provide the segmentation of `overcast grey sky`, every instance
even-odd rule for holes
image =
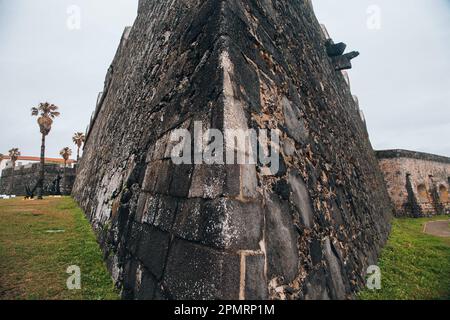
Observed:
[[[450,0],[313,0],[319,20],[325,24],[335,41],[345,41],[351,50],[361,51],[361,56],[354,60],[354,69],[350,71],[352,91],[359,97],[361,107],[365,112],[373,145],[375,149],[402,148],[429,152],[450,156],[450,10]],[[31,117],[29,109],[42,101],[47,100],[60,106],[62,114],[55,122],[54,127],[48,138],[47,156],[57,157],[60,149],[71,145],[72,132],[85,130],[94,107],[98,92],[102,90],[105,73],[115,53],[124,27],[133,23],[136,14],[137,0],[0,0],[0,104],[1,108],[0,125],[0,152],[5,153],[12,147],[19,147],[24,155],[39,155],[40,139],[36,119]],[[81,9],[80,29],[71,30],[67,25],[76,12],[67,13],[73,4]],[[380,10],[380,29],[368,29],[367,24],[368,18],[373,24],[374,10],[368,15],[368,8]]]
[[[372,143],[375,149],[401,148],[434,153],[450,156],[450,0],[313,0],[315,10],[320,22],[325,24],[330,34],[337,42],[342,41],[347,43],[350,50],[356,49],[362,54],[353,61],[353,69],[349,71],[352,91],[359,97],[361,107],[365,114]],[[369,29],[366,22],[374,15],[366,13],[374,5],[380,9],[381,29]]]

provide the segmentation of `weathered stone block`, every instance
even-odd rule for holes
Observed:
[[[226,169],[226,181],[224,189],[224,195],[230,197],[236,197],[240,195],[241,191],[241,183],[240,176],[241,170],[240,165],[236,164],[227,164],[229,165],[225,165]]]
[[[179,205],[175,223],[174,228],[174,232],[177,236],[187,240],[192,241],[198,242],[201,240],[202,232],[202,221],[203,199],[189,199],[182,201]]]
[[[285,124],[289,136],[293,138],[296,142],[301,143],[305,143],[309,136],[309,134],[306,128],[299,110],[299,106],[293,106],[291,102],[285,97],[283,97],[282,102]]]
[[[175,240],[169,254],[166,273],[163,280],[163,284],[165,288],[170,294],[173,299],[235,299],[239,299],[240,277],[240,257],[236,254],[231,254],[217,251],[189,242],[181,240]]]
[[[264,218],[261,204],[257,203],[243,203],[239,201],[223,198],[207,201],[202,208],[202,235],[201,242],[206,245],[221,249],[234,250],[259,250],[262,237],[263,224]]]
[[[326,282],[327,276],[327,270],[323,267],[316,270],[312,270],[305,281],[305,288],[302,290],[305,292],[304,299],[307,300],[330,300],[331,298],[326,288],[328,283]]]
[[[300,214],[303,225],[308,228],[312,227],[314,220],[313,209],[311,203],[310,196],[307,187],[298,173],[294,171],[289,171],[289,183],[291,190],[291,200],[295,205]]]
[[[160,162],[153,162],[147,166],[143,183],[142,187],[143,191],[148,192],[154,192],[157,179]]]
[[[265,236],[268,276],[270,280],[277,277],[283,277],[288,283],[294,280],[298,272],[298,253],[297,242],[298,236],[295,231],[288,204],[280,202],[276,195],[270,199],[266,199],[267,209],[265,219]]]
[[[144,225],[142,231],[138,248],[136,256],[149,271],[158,279],[162,277],[167,255],[169,248],[169,244],[170,236],[168,233],[161,231],[154,227],[146,225]]]
[[[142,223],[146,223],[152,225],[154,222],[155,218],[158,213],[160,203],[161,195],[148,195],[148,196],[142,215],[140,222]]]
[[[140,243],[143,229],[143,225],[139,222],[132,222],[132,225],[130,229],[129,236],[128,234],[127,248],[133,255],[137,253]]]
[[[174,223],[176,211],[177,209],[178,203],[177,199],[169,196],[160,196],[159,199],[158,208],[155,214],[155,216],[152,224],[160,229],[164,231],[171,232]]]
[[[155,193],[164,194],[168,194],[172,180],[172,179],[174,172],[173,167],[174,169],[174,164],[169,160],[165,160],[161,162],[160,163],[156,171],[157,178],[154,190]]]
[[[188,196],[191,185],[192,172],[194,167],[192,165],[184,164],[174,166],[171,184],[169,194],[176,197],[185,198]]]
[[[346,289],[344,283],[340,262],[334,252],[333,253],[332,245],[329,238],[326,238],[324,244],[324,255],[326,259],[328,267],[328,282],[331,289],[331,299],[340,299],[342,300],[346,298]]]
[[[258,254],[254,255],[248,255],[244,257],[245,261],[245,294],[244,298],[248,300],[264,300],[268,299],[268,294],[267,279],[265,276],[265,258],[263,254]]]
[[[156,294],[157,288],[157,279],[149,272],[145,268],[141,267],[141,268],[137,270],[138,278],[136,289],[137,292],[135,293],[134,298],[138,300],[150,300],[154,299]]]
[[[193,172],[192,181],[190,186],[189,195],[190,198],[196,198],[196,197],[208,199],[213,199],[219,197],[223,194],[223,190],[225,177],[225,171],[223,166],[215,165],[203,165],[196,165]]]
[[[125,265],[124,269],[125,273],[124,272],[125,276],[123,280],[123,286],[122,297],[125,299],[129,300],[134,298],[136,285],[136,281],[137,271],[139,266],[139,262],[138,261],[134,259],[130,259]]]

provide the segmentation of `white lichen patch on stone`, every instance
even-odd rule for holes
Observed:
[[[139,290],[141,286],[142,280],[143,271],[142,266],[139,262],[136,272],[136,277],[135,282],[136,280],[135,287],[136,285],[136,290]]]
[[[241,188],[241,199],[244,200],[250,198],[255,198],[258,196],[257,187],[257,181],[256,166],[254,165],[242,165],[240,166],[241,176],[240,180]]]
[[[239,159],[239,155],[243,156],[247,160],[252,158],[252,149],[248,143],[245,143],[247,136],[239,137],[243,143],[235,143],[236,136],[235,135],[236,131],[232,132],[226,130],[244,130],[242,134],[247,135],[247,131],[248,127],[247,120],[242,102],[235,98],[233,81],[232,79],[234,75],[234,66],[227,51],[223,51],[220,56],[221,66],[223,70],[224,78],[223,88],[224,98],[224,118],[225,140],[225,148],[226,152],[237,152]],[[241,165],[240,180],[241,198],[252,198],[257,196],[257,192],[256,190],[257,184],[256,167],[253,163],[248,165]]]
[[[119,265],[118,257],[115,253],[112,257],[111,266],[111,275],[114,282],[118,282],[119,281],[122,270]]]
[[[220,56],[221,66],[223,70],[223,75],[224,111],[224,129],[248,129],[247,120],[245,115],[243,106],[241,101],[240,101],[235,98],[233,81],[232,79],[234,76],[234,65],[230,59],[228,51],[223,51]]]
[[[110,201],[112,194],[120,185],[122,180],[122,176],[119,172],[115,172],[112,177],[104,176],[102,182],[102,186],[104,186],[97,194],[98,203],[96,209],[93,220],[99,222],[104,222],[110,218],[111,212],[111,208],[112,202]]]
[[[237,228],[234,220],[233,219],[233,211],[234,209],[232,205],[229,205],[228,199],[220,199],[218,204],[218,208],[219,212],[224,212],[219,223],[219,227],[221,231],[221,235],[220,240],[222,246],[227,247],[232,245],[238,238],[240,234],[240,229]]]

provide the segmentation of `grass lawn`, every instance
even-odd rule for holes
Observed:
[[[118,294],[114,289],[112,281],[107,271],[102,258],[101,252],[89,225],[82,212],[72,199],[68,197],[61,198],[47,198],[41,201],[26,201],[21,199],[5,200],[0,200],[0,299],[74,299],[79,300],[118,299]],[[79,266],[81,271],[81,290],[67,290],[66,282],[70,274],[66,273],[67,268],[73,265]]]
[[[382,275],[382,289],[378,291],[365,290],[359,294],[359,298],[367,300],[373,299],[392,300],[430,300],[450,300],[450,238],[443,238],[427,235],[422,232],[425,222],[439,220],[448,220],[448,216],[439,216],[441,217],[414,219],[394,219],[392,232],[387,245],[383,250],[379,265]]]

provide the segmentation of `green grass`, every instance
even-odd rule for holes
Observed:
[[[0,299],[70,299],[81,300],[118,299],[118,294],[115,289],[103,261],[101,252],[89,224],[81,210],[70,197],[62,198],[47,198],[42,201],[26,201],[21,199],[5,200],[0,201]],[[81,290],[68,290],[65,283],[70,275],[66,273],[67,268],[73,265],[79,266],[81,270]],[[48,230],[65,230],[60,233],[49,233]]]
[[[365,290],[359,294],[359,298],[365,300],[375,299],[382,300],[450,300],[450,238],[441,238],[424,234],[423,227],[426,222],[436,220],[447,220],[446,215],[441,217],[414,219],[394,219],[392,232],[387,245],[383,250],[379,264],[382,275],[382,289],[377,291]]]

